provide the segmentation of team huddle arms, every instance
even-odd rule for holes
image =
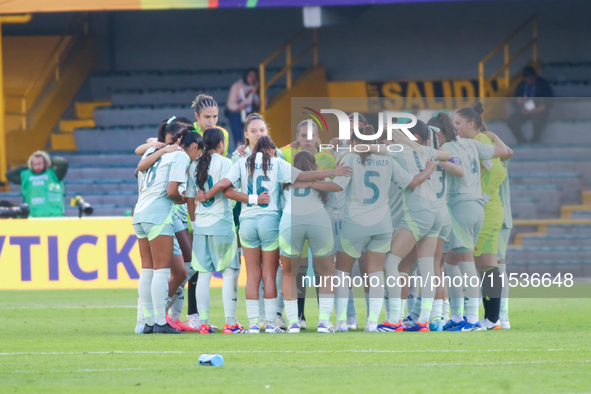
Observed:
[[[303,278],[310,253],[315,275],[307,280],[316,288],[319,308],[318,333],[345,332],[357,326],[351,278],[356,261],[366,281],[366,331],[471,331],[500,328],[501,290],[497,260],[499,233],[507,220],[499,193],[512,152],[494,133],[488,132],[480,116],[482,105],[456,111],[453,122],[444,112],[409,129],[415,139],[395,129],[390,140],[367,140],[376,132],[362,115],[351,116],[351,137],[332,152],[321,151],[317,127],[306,121],[297,126],[298,140],[279,151],[269,136],[265,120],[258,114],[249,115],[245,123],[245,146],[238,148],[231,159],[226,158],[228,135],[217,123],[217,103],[209,96],[201,95],[194,101],[197,123],[176,116],[161,122],[157,140],[149,140],[135,150],[142,158],[137,168],[139,195],[133,219],[143,265],[138,287],[138,321],[135,333],[177,333],[194,330],[206,335],[219,329],[209,321],[210,282],[213,272],[222,272],[222,291],[225,319],[222,333],[296,333],[306,329],[301,292],[305,291]],[[246,309],[249,327],[243,327],[236,319],[238,280],[242,253],[246,270]],[[418,271],[421,293],[412,306],[407,302],[409,278]],[[188,321],[180,321],[186,283],[190,282]],[[478,285],[456,283],[454,277],[478,277]],[[485,319],[479,321],[480,290],[484,299]],[[377,322],[385,305],[386,320]],[[336,327],[329,319],[336,310]],[[397,144],[397,149],[386,149],[389,144]],[[435,284],[432,278],[448,279]],[[488,274],[490,286],[483,280]]]

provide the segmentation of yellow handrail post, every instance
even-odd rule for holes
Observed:
[[[266,97],[265,76],[265,66],[263,62],[259,65],[260,95],[261,104],[260,109],[261,113],[264,117],[266,106],[266,101],[265,103]]]
[[[286,57],[287,77],[287,88],[288,90],[292,88],[292,78],[291,49],[291,45],[288,45],[286,49]]]
[[[7,182],[6,174],[7,170],[6,143],[5,116],[5,107],[3,66],[2,41],[2,33],[1,29],[3,23],[26,23],[30,21],[32,17],[32,14],[16,15],[0,16],[0,182]]]
[[[484,68],[484,62],[480,62],[479,65],[479,95],[482,100],[486,95],[485,92],[485,87]]]
[[[507,42],[504,47],[504,61],[506,66],[505,71],[504,79],[505,83],[505,87],[509,87],[510,81],[510,73],[509,68],[510,64],[509,62],[510,58],[509,51],[509,43]]]

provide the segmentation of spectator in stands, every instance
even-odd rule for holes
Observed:
[[[257,70],[253,68],[246,70],[241,79],[235,82],[231,87],[227,101],[226,115],[230,123],[230,127],[237,147],[244,143],[244,122],[246,118],[250,113],[257,112],[260,106],[260,99],[258,95],[259,83],[259,78]]]
[[[515,112],[511,114],[507,122],[514,136],[519,144],[527,143],[528,142],[522,132],[521,128],[523,124],[531,120],[533,128],[533,136],[530,142],[535,143],[539,143],[544,129],[547,122],[549,109],[552,103],[550,97],[554,96],[551,86],[546,80],[537,75],[535,69],[530,66],[526,66],[523,70],[523,81],[519,83],[515,91],[516,102],[515,103]]]
[[[6,173],[7,178],[13,183],[21,185],[21,190],[24,200],[30,207],[30,217],[59,217],[64,216],[64,203],[65,189],[62,181],[66,176],[69,164],[65,159],[58,157],[51,158],[45,151],[37,151],[32,154],[28,160],[28,166],[20,166],[11,170]]]

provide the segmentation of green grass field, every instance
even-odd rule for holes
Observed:
[[[591,302],[587,299],[512,299],[510,305],[511,330],[461,333],[365,333],[361,330],[344,334],[321,335],[310,329],[299,334],[224,335],[220,333],[203,335],[193,333],[182,335],[134,335],[136,290],[65,290],[61,291],[0,291],[0,392],[107,393],[192,391],[201,393],[292,392],[360,392],[364,393],[384,391],[412,393],[429,392],[451,392],[578,393],[591,391]],[[211,321],[221,327],[224,321],[220,289],[212,289]],[[224,356],[225,364],[220,368],[200,366],[197,359],[201,353],[218,353]],[[317,311],[315,299],[307,299],[308,327],[315,327]],[[243,288],[238,309],[240,322],[246,323]],[[357,299],[358,316],[365,315],[364,299]]]

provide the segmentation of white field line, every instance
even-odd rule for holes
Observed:
[[[356,349],[349,349],[347,350],[272,350],[252,350],[220,351],[221,354],[317,354],[350,353],[454,353],[471,353],[504,352],[562,352],[575,351],[578,349],[443,349],[421,350],[388,350],[368,349],[364,350]],[[0,356],[44,355],[94,355],[117,354],[198,354],[202,351],[89,351],[87,352],[6,352],[0,353]]]
[[[0,306],[0,310],[10,310],[33,309],[100,309],[123,308],[137,308],[137,305],[113,305],[109,306],[101,305],[69,305],[53,306],[37,304],[22,306]]]
[[[355,367],[436,367],[463,366],[498,366],[513,365],[522,366],[544,364],[551,364],[564,363],[565,361],[549,360],[547,361],[495,362],[485,363],[434,363],[412,364],[389,364],[385,365],[381,364],[371,365],[355,365]],[[41,371],[37,370],[25,371],[21,370],[7,371],[0,371],[0,374],[34,374],[57,373],[85,373],[108,372],[144,371],[151,370],[161,370],[167,367],[159,367],[157,368],[121,368],[99,369],[60,370]],[[300,365],[301,368],[330,368],[334,367],[351,368],[351,365]],[[583,360],[581,361],[566,361],[568,363],[591,363],[591,360]],[[178,372],[178,366],[171,365],[169,368],[173,368]],[[256,367],[260,368],[261,366]]]

